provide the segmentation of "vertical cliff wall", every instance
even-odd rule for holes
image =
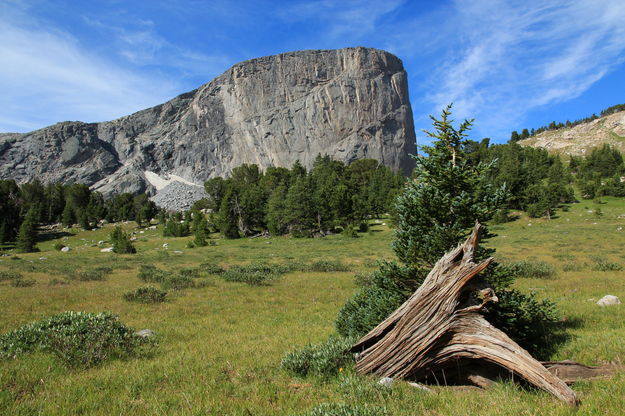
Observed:
[[[113,121],[100,123],[64,122],[26,134],[0,134],[0,177],[17,179],[21,183],[38,177],[41,181],[82,182],[106,194],[121,192],[138,192],[158,186],[152,179],[155,173],[163,178],[178,177],[191,182],[200,183],[211,177],[226,175],[241,163],[254,163],[264,168],[270,166],[291,166],[297,159],[309,168],[317,154],[325,154],[347,163],[360,158],[374,158],[394,169],[408,172],[412,165],[409,155],[415,152],[415,136],[406,73],[400,60],[386,51],[364,48],[348,48],[339,50],[301,51],[254,59],[237,64],[215,79],[199,88],[162,104]]]

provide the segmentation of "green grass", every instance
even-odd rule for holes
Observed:
[[[573,386],[583,403],[576,412],[545,393],[502,382],[488,390],[437,388],[434,394],[423,393],[400,381],[391,389],[380,388],[374,378],[358,377],[348,370],[331,380],[316,377],[301,379],[283,370],[280,364],[286,352],[322,342],[334,331],[333,324],[338,310],[355,289],[354,273],[370,272],[376,258],[394,258],[390,246],[393,232],[378,224],[355,240],[338,235],[318,239],[264,238],[236,240],[215,239],[218,245],[191,249],[185,247],[189,238],[163,238],[160,230],[144,230],[136,243],[137,255],[102,254],[96,242],[107,239],[112,227],[91,231],[74,230],[75,236],[39,243],[40,253],[22,254],[16,260],[0,256],[0,271],[18,272],[39,284],[29,287],[12,287],[9,280],[0,281],[0,333],[5,333],[27,323],[67,310],[94,312],[110,311],[135,329],[151,328],[158,336],[159,346],[153,357],[111,361],[87,370],[68,369],[49,355],[36,353],[27,357],[0,362],[0,414],[15,415],[102,415],[121,414],[144,415],[302,415],[323,403],[344,403],[356,406],[381,407],[393,415],[619,415],[625,391],[625,375],[619,374],[608,380],[587,381]],[[585,363],[622,362],[625,352],[625,307],[599,308],[594,302],[608,293],[625,299],[625,272],[617,270],[593,271],[594,257],[608,263],[625,264],[621,247],[625,246],[625,231],[616,230],[625,224],[625,201],[604,197],[603,217],[596,218],[583,207],[593,203],[576,204],[550,221],[523,217],[515,222],[491,227],[499,235],[489,242],[503,262],[529,260],[551,264],[558,272],[548,279],[518,278],[517,287],[554,299],[567,320],[571,322],[570,339],[560,347],[552,359],[571,359]],[[171,292],[168,303],[144,304],[124,301],[123,295],[145,285],[137,276],[141,264],[152,264],[173,274],[182,269],[210,270],[258,263],[279,265],[310,264],[320,261],[341,263],[352,271],[312,271],[296,267],[268,285],[256,286],[215,278],[212,285]],[[70,274],[99,267],[111,268],[104,281],[63,280]],[[57,241],[73,248],[68,254],[53,250]],[[124,225],[126,231],[136,231],[132,222]]]

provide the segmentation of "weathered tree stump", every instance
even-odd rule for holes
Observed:
[[[477,223],[474,230],[464,243],[443,256],[436,264],[423,283],[404,304],[354,345],[352,351],[358,352],[356,368],[358,372],[401,379],[423,380],[462,365],[468,361],[478,360],[500,367],[572,405],[578,404],[575,394],[567,385],[500,330],[488,323],[481,313],[486,303],[499,301],[493,290],[476,278],[492,261],[492,257],[476,265],[473,260],[482,227]]]

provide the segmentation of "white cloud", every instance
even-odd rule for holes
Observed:
[[[91,54],[83,49],[77,40],[66,33],[24,20],[24,16],[19,16],[14,22],[8,17],[0,20],[0,81],[2,116],[0,120],[0,131],[27,131],[64,120],[98,121],[115,118],[161,102],[175,94],[174,84],[142,77]]]
[[[426,101],[432,103],[431,112],[437,114],[448,102],[454,102],[456,118],[475,117],[478,132],[506,136],[514,124],[521,122],[530,110],[575,98],[584,92],[611,70],[625,60],[625,8],[620,0],[604,0],[600,2],[584,0],[573,1],[561,0],[546,2],[522,2],[499,0],[458,0],[448,18],[446,35],[451,41],[440,50],[444,57],[438,64],[427,85]]]
[[[402,5],[405,0],[391,0],[375,2],[367,0],[317,0],[296,3],[277,12],[282,19],[292,21],[301,21],[318,20],[324,28],[322,32],[327,39],[334,40],[340,40],[355,41],[371,33],[376,29],[376,25],[381,17],[392,12]]]

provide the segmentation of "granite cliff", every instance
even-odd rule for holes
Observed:
[[[0,177],[24,182],[37,178],[43,182],[84,183],[103,193],[155,191],[174,180],[199,184],[212,177],[228,175],[233,168],[245,163],[254,163],[263,168],[270,166],[291,166],[297,159],[310,168],[317,154],[327,154],[346,163],[365,157],[374,158],[394,169],[408,172],[412,166],[409,154],[415,153],[415,137],[406,76],[402,63],[397,57],[384,51],[359,47],[336,50],[301,51],[254,59],[237,64],[210,82],[193,91],[181,95],[165,103],[112,121],[96,123],[64,122],[25,134],[0,134]]]

